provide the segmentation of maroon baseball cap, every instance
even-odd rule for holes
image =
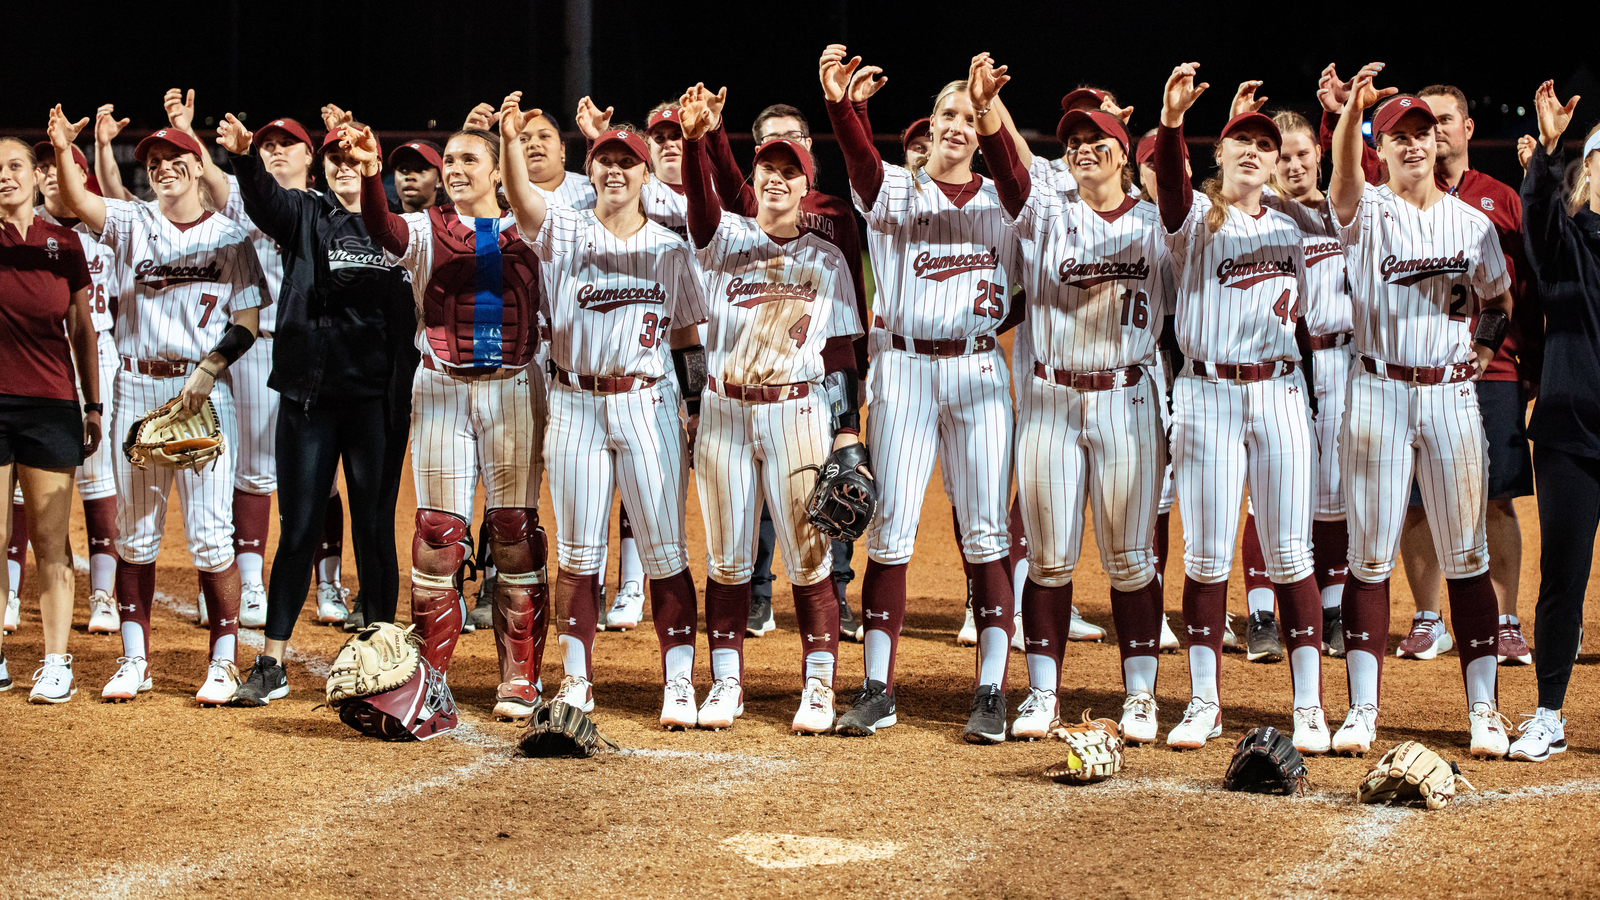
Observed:
[[[1071,130],[1080,125],[1087,124],[1092,126],[1118,141],[1126,154],[1129,148],[1129,139],[1123,123],[1116,117],[1102,110],[1077,108],[1065,113],[1058,124],[1056,136],[1064,145]]]
[[[675,107],[658,110],[650,114],[645,131],[649,132],[661,124],[672,124],[681,127],[681,111]]]
[[[436,144],[425,140],[409,141],[397,147],[390,154],[388,161],[391,168],[398,168],[400,159],[405,155],[413,155],[418,157],[427,165],[442,171],[442,157]]]
[[[1148,163],[1152,159],[1155,152],[1156,142],[1156,137],[1152,134],[1141,139],[1137,145],[1136,154],[1136,164],[1142,166]]]
[[[85,185],[87,190],[98,196],[102,194],[97,178],[89,169],[87,158],[77,146],[73,144],[72,149],[73,158],[85,175]],[[33,147],[33,152],[36,164],[43,164],[47,163],[54,165],[56,154],[53,146],[49,141],[36,143]]]
[[[810,152],[799,142],[785,138],[776,138],[767,141],[755,151],[754,162],[758,164],[764,159],[782,150],[786,150],[795,157],[799,166],[805,175],[809,184],[814,181],[814,165]]]
[[[191,153],[199,157],[204,156],[205,151],[197,140],[185,132],[175,128],[167,128],[156,131],[139,142],[135,149],[135,160],[143,164],[149,151],[155,145],[165,143],[183,152]]]
[[[642,162],[648,163],[650,159],[649,151],[640,135],[632,131],[620,129],[603,132],[596,140],[586,156],[586,167],[602,149],[609,147],[621,147],[632,153]]]
[[[1430,126],[1437,125],[1438,120],[1426,102],[1412,95],[1399,95],[1392,98],[1377,109],[1372,121],[1374,135],[1384,133],[1398,124],[1400,120],[1408,115],[1418,115],[1424,118]]]
[[[280,131],[309,147],[313,144],[308,133],[299,122],[291,118],[278,118],[256,130],[252,138],[251,146],[258,149],[268,133],[274,130]]]
[[[1101,105],[1107,98],[1107,94],[1103,91],[1090,88],[1080,88],[1070,92],[1062,98],[1061,105],[1063,112],[1069,112],[1075,109],[1099,109]]]
[[[920,137],[931,137],[931,119],[925,117],[914,121],[902,132],[902,145],[903,149],[909,148],[912,141]]]
[[[1235,132],[1248,126],[1257,126],[1268,132],[1276,144],[1281,148],[1282,138],[1280,130],[1271,117],[1258,112],[1246,112],[1238,115],[1229,120],[1223,129],[1220,136],[1225,139]]]

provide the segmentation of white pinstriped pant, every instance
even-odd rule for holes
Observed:
[[[961,538],[963,555],[972,563],[985,563],[1005,556],[1009,553],[1008,512],[1014,423],[1007,368],[1000,348],[963,357],[935,358],[891,349],[885,340],[871,362],[867,382],[866,438],[880,492],[880,510],[865,535],[869,558],[887,565],[905,564],[911,558],[926,490],[937,457],[940,461],[944,489],[965,531]]]
[[[1317,461],[1303,375],[1298,369],[1289,375],[1242,384],[1184,374],[1174,383],[1173,463],[1178,501],[1182,508],[1186,575],[1200,583],[1224,582],[1231,573],[1240,513],[1240,497],[1248,481],[1260,537],[1270,581],[1279,584],[1293,583],[1314,574],[1310,537]]]
[[[672,377],[666,377],[651,386],[617,394],[599,394],[555,382],[550,385],[550,418],[544,446],[558,533],[557,550],[560,567],[584,576],[600,572],[605,564],[613,491],[619,491],[628,512],[647,577],[664,578],[682,571],[687,565],[685,514],[688,472],[686,439],[678,412],[680,400]]]
[[[1101,561],[1113,588],[1133,592],[1149,583],[1156,573],[1152,551],[1156,511],[1167,466],[1162,393],[1148,368],[1137,384],[1103,391],[1076,391],[1028,374],[1018,388],[1019,414],[1016,462],[1020,501],[1028,542],[1030,579],[1045,587],[1060,587],[1070,582],[1082,548],[1085,496],[1093,513]]]
[[[185,532],[193,564],[201,571],[219,572],[234,561],[232,502],[237,426],[232,395],[225,384],[215,385],[209,396],[217,414],[225,443],[224,453],[202,471],[165,468],[152,463],[142,470],[132,465],[119,446],[135,418],[179,395],[188,378],[154,378],[133,372],[119,371],[116,377],[113,423],[105,438],[115,452],[115,476],[118,490],[116,551],[128,564],[154,563],[160,550],[170,493],[175,486],[182,509]]]
[[[812,384],[806,397],[769,403],[754,403],[730,400],[708,389],[703,392],[701,420],[695,446],[694,467],[706,531],[709,578],[725,585],[748,582],[754,569],[753,551],[763,495],[772,517],[786,572],[791,582],[805,587],[831,577],[830,542],[810,521],[804,509],[818,473],[814,470],[796,471],[805,465],[821,465],[831,451],[832,431],[828,401],[820,384]]]
[[[281,395],[266,384],[271,371],[274,338],[260,335],[251,348],[226,370],[223,377],[233,395],[239,434],[236,460],[235,487],[252,494],[267,495],[277,490],[276,456],[276,427]]]
[[[1339,450],[1348,506],[1350,574],[1370,583],[1386,579],[1392,571],[1415,472],[1441,568],[1445,578],[1473,577],[1488,570],[1486,524],[1488,457],[1477,396],[1472,382],[1422,386],[1392,381],[1356,367],[1352,372]]]
[[[543,373],[537,367],[503,368],[487,376],[457,377],[422,366],[417,367],[413,383],[411,456],[418,507],[452,513],[468,523],[472,521],[477,480],[481,476],[485,486],[485,508],[537,508],[543,461],[543,436],[547,407]]]
[[[1344,488],[1341,482],[1338,454],[1338,436],[1343,422],[1346,397],[1353,357],[1351,345],[1315,350],[1313,357],[1314,390],[1318,401],[1318,411],[1314,418],[1313,427],[1319,454],[1318,459],[1314,519],[1318,521],[1343,521],[1346,516]]]
[[[76,472],[76,483],[81,499],[90,500],[116,496],[115,462],[121,451],[121,441],[126,432],[119,433],[112,427],[105,431],[101,444],[94,454],[86,459]],[[99,385],[101,401],[107,412],[102,418],[108,425],[116,421],[115,396],[115,382],[120,366],[120,360],[111,331],[104,331],[98,335]]]

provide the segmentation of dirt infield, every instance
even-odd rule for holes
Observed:
[[[1389,661],[1378,749],[1414,737],[1459,761],[1477,789],[1443,812],[1355,805],[1352,790],[1367,761],[1312,759],[1312,790],[1294,800],[1227,794],[1219,786],[1233,739],[1257,723],[1289,727],[1289,666],[1249,664],[1237,653],[1223,660],[1224,736],[1200,752],[1174,753],[1161,746],[1129,751],[1123,775],[1098,786],[1071,788],[1037,777],[1065,754],[1059,742],[973,747],[960,742],[973,675],[973,651],[954,645],[964,590],[946,503],[934,477],[919,536],[898,676],[899,724],[870,739],[790,737],[801,656],[785,582],[777,590],[778,631],[748,643],[746,714],[732,731],[665,733],[658,726],[661,672],[653,629],[599,635],[596,652],[596,721],[626,749],[581,762],[509,759],[512,726],[488,719],[497,673],[492,635],[464,635],[450,677],[464,720],[457,733],[422,744],[386,744],[356,735],[320,704],[325,667],[345,635],[303,619],[293,643],[290,697],[262,709],[197,709],[191,697],[204,672],[206,631],[193,624],[195,585],[176,514],[170,519],[158,571],[152,662],[155,691],[128,705],[99,704],[99,689],[114,671],[118,640],[85,634],[82,602],[72,642],[79,696],[59,708],[27,705],[28,674],[42,653],[36,590],[27,591],[21,628],[4,642],[18,688],[0,696],[0,897],[415,897],[726,896],[730,895],[1091,896],[1593,896],[1600,892],[1595,811],[1600,805],[1600,645],[1594,636],[1573,677],[1568,713],[1573,749],[1541,765],[1473,761],[1466,754],[1465,703],[1455,654],[1426,662]],[[1119,716],[1122,695],[1114,646],[1078,643],[1068,647],[1061,710]],[[1162,734],[1179,719],[1188,696],[1185,658],[1163,656],[1158,694]],[[1077,580],[1076,601],[1089,620],[1111,627],[1107,585],[1091,550]],[[1530,638],[1539,551],[1532,498],[1517,503],[1526,531],[1522,610]],[[1536,704],[1532,668],[1502,668],[1501,704],[1514,719]],[[1342,661],[1325,659],[1326,705],[1336,728],[1347,699]],[[1412,599],[1396,578],[1392,646],[1408,623]],[[860,680],[860,645],[841,647],[841,689]],[[689,498],[696,584],[704,573],[697,499]],[[1011,709],[1023,698],[1023,661],[1013,653]],[[701,634],[697,673],[703,699],[710,660]],[[545,683],[560,681],[560,657],[552,638]],[[260,632],[242,634],[241,668],[253,658]],[[409,478],[400,518],[401,535],[411,534]],[[1600,636],[1600,607],[1590,605],[1587,633]],[[1236,575],[1230,610],[1243,611],[1243,589]],[[1176,615],[1178,558],[1166,605]],[[1588,595],[1600,597],[1600,570]]]

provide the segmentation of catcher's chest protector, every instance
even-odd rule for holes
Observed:
[[[453,730],[458,724],[457,709],[443,673],[423,659],[414,675],[403,685],[393,690],[356,699],[345,701],[346,706],[366,705],[382,716],[386,716],[417,741],[424,740]]]
[[[443,361],[461,367],[501,366],[520,367],[530,363],[539,343],[536,316],[540,293],[538,256],[522,241],[515,225],[500,232],[493,221],[481,221],[477,231],[464,224],[453,209],[429,208],[432,229],[433,267],[423,298],[423,319],[430,348]]]

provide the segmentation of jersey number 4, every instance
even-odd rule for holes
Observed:
[[[1004,297],[1002,285],[984,280],[978,283],[978,294],[974,301],[973,314],[982,317],[991,317],[995,319],[1003,319],[1005,314],[1003,301]]]
[[[1143,329],[1147,328],[1149,324],[1148,295],[1144,290],[1136,292],[1125,288],[1123,292],[1123,301],[1121,317],[1121,324],[1125,327],[1131,325],[1136,328]]]
[[[1292,301],[1292,292],[1285,289],[1271,309],[1285,325],[1292,325],[1299,317],[1297,304]]]

